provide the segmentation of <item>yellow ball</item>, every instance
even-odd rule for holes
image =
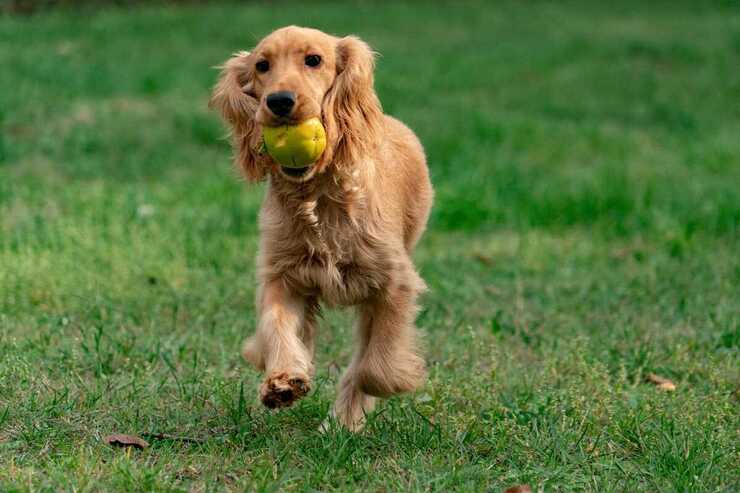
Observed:
[[[319,118],[315,117],[296,125],[286,125],[275,127],[263,127],[263,138],[267,152],[274,159],[283,166],[293,168],[301,168],[313,163],[320,157],[326,147],[326,135],[325,130]]]

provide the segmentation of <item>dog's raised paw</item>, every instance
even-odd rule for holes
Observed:
[[[263,404],[268,408],[273,409],[291,406],[296,401],[305,396],[310,390],[310,384],[307,377],[298,375],[293,375],[283,372],[281,373],[275,373],[269,376],[262,385],[260,391],[260,398]]]

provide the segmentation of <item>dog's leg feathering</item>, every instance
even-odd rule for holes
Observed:
[[[418,347],[417,334],[414,321],[417,311],[416,299],[425,286],[414,270],[410,260],[398,272],[397,277],[388,288],[360,307],[360,317],[358,325],[359,348],[339,387],[339,394],[334,407],[334,413],[339,423],[353,431],[362,428],[366,414],[373,409],[376,397],[389,397],[396,394],[415,390],[423,384],[426,376],[425,364]]]
[[[313,332],[313,313],[307,313],[306,300],[289,292],[278,280],[266,284],[258,301],[259,321],[256,333],[244,343],[243,352],[244,358],[259,369],[264,369],[266,377],[260,389],[259,395],[263,404],[270,408],[288,407],[307,394],[310,389],[310,378],[313,373],[313,367],[311,351],[303,341],[306,322],[310,323]]]

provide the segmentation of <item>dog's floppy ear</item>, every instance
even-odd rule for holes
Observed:
[[[332,86],[323,99],[322,115],[327,134],[329,144],[320,164],[325,166],[331,160],[339,167],[346,167],[361,161],[362,157],[372,153],[380,137],[382,129],[382,110],[374,89],[373,73],[374,69],[374,54],[368,45],[357,37],[349,36],[338,40],[336,47],[336,66],[337,74]]]
[[[235,161],[249,180],[253,182],[262,180],[266,176],[267,167],[263,157],[260,153],[262,138],[260,130],[255,121],[255,116],[259,104],[252,91],[253,67],[249,53],[244,51],[234,54],[222,67],[220,78],[214,88],[209,106],[217,108],[231,127]]]

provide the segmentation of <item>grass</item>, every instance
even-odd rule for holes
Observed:
[[[587,2],[479,2],[421,7],[419,3],[285,3],[43,12],[32,17],[0,17],[0,376],[0,491],[498,491],[522,482],[547,491],[736,491],[740,486],[739,349],[740,279],[740,11],[734,2],[631,2],[609,7]],[[351,313],[329,312],[320,332],[316,391],[290,410],[271,414],[254,397],[260,376],[239,359],[239,342],[254,329],[254,258],[261,187],[245,187],[231,167],[222,126],[205,105],[218,63],[273,29],[290,22],[338,33],[358,33],[380,52],[376,85],[386,111],[405,120],[425,142],[437,194],[435,212],[415,259],[430,288],[418,321],[427,341],[430,380],[422,392],[385,401],[362,434],[316,431],[333,399],[338,367],[347,365],[351,352]],[[101,438],[110,433],[164,434],[143,451],[112,449]],[[664,393],[644,381],[650,371],[673,380],[678,390]]]

